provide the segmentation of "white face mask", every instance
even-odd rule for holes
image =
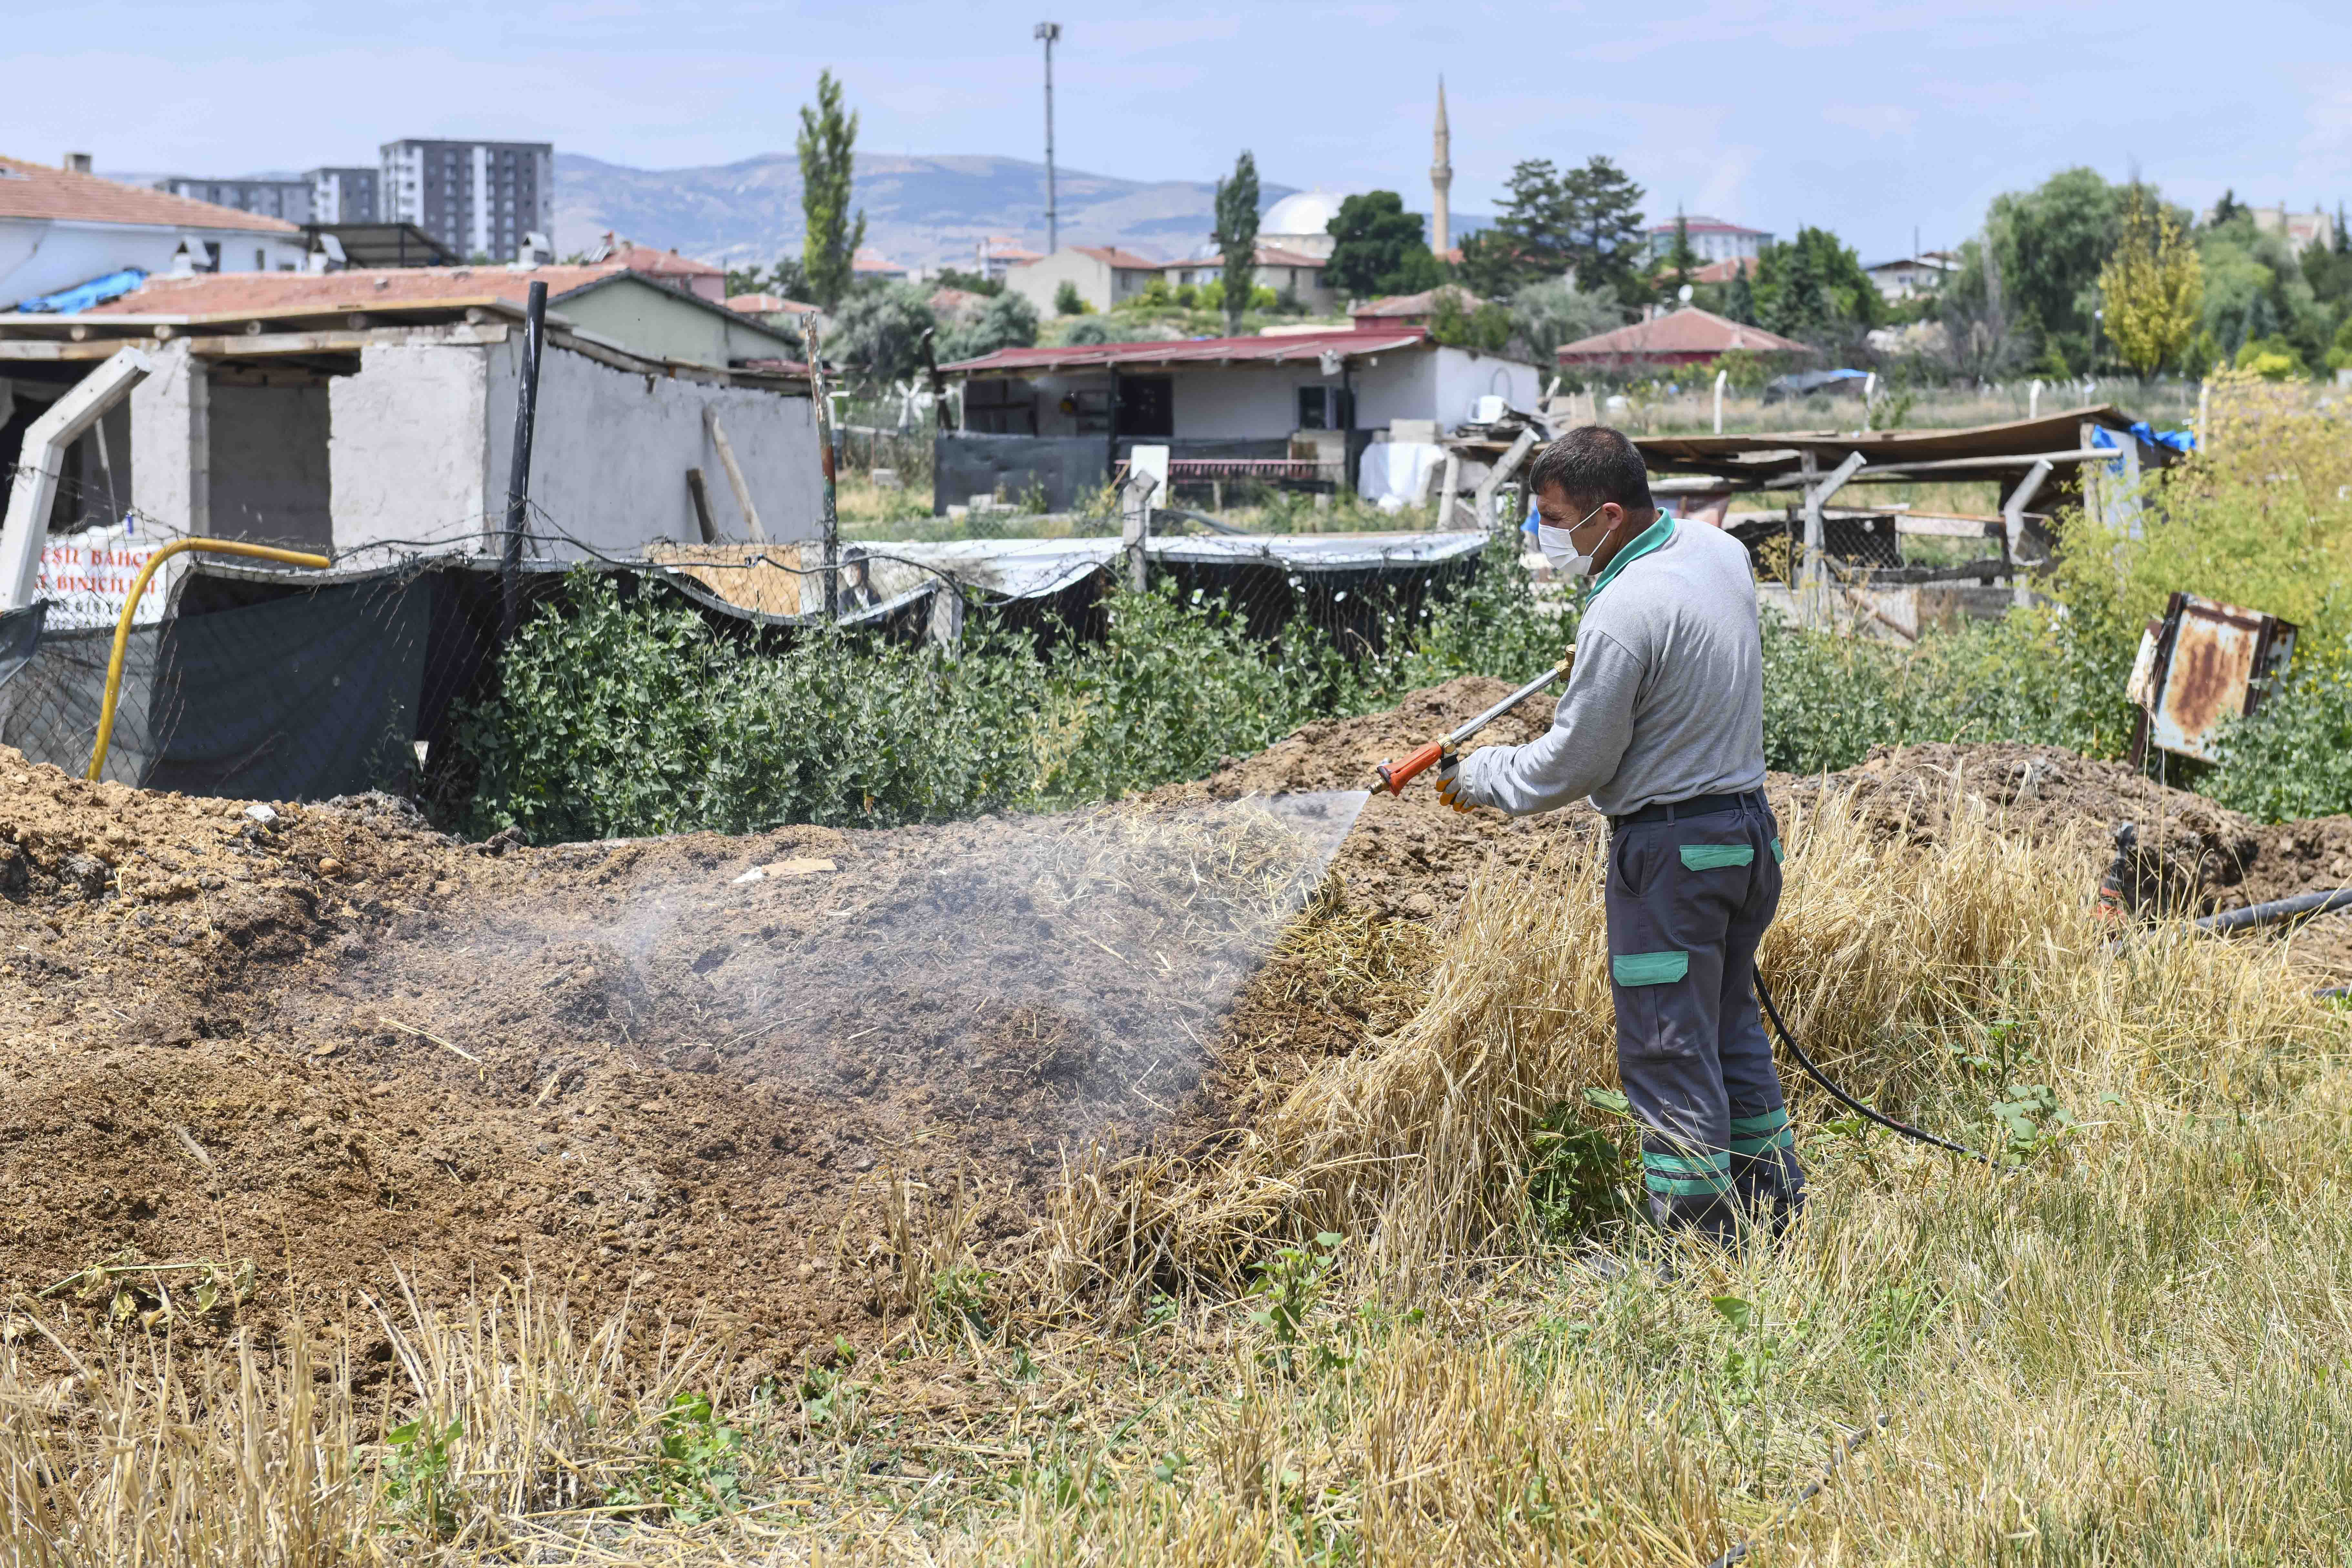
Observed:
[[[1581,578],[1590,574],[1593,558],[1592,552],[1580,552],[1575,550],[1572,538],[1574,529],[1581,527],[1608,504],[1604,502],[1570,528],[1559,528],[1545,524],[1538,525],[1538,541],[1540,551],[1555,570],[1571,577]]]

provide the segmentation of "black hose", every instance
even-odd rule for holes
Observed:
[[[2326,913],[2352,905],[2352,888],[2313,892],[2206,916],[2194,921],[2195,929],[2209,932],[2222,932],[2284,921],[2299,915]]]
[[[1954,1152],[1990,1166],[1994,1163],[1982,1153],[1886,1116],[1854,1098],[1823,1073],[1798,1044],[1782,1018],[1759,968],[1753,970],[1755,987],[1765,1012],[1780,1037],[1807,1075],[1843,1105],[1866,1119],[1911,1140]]]

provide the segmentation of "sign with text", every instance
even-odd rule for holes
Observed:
[[[114,627],[140,572],[168,540],[142,533],[95,530],[50,541],[43,546],[35,595],[52,601],[46,624],[49,631]],[[134,614],[134,625],[152,625],[163,618],[172,585],[185,557],[171,561],[151,579]]]

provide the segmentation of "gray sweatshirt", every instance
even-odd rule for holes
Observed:
[[[1718,528],[1663,517],[1622,550],[1597,582],[1579,627],[1574,665],[1549,732],[1527,745],[1482,747],[1462,761],[1465,800],[1521,815],[1560,807],[1590,795],[1595,808],[1610,816],[1704,795],[1741,793],[1762,785],[1760,634],[1754,581],[1746,547]]]

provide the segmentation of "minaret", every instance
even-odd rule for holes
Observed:
[[[1433,190],[1432,249],[1442,258],[1451,246],[1450,230],[1449,194],[1453,172],[1450,162],[1450,138],[1442,74],[1439,80],[1433,138],[1433,162],[1431,174]]]

